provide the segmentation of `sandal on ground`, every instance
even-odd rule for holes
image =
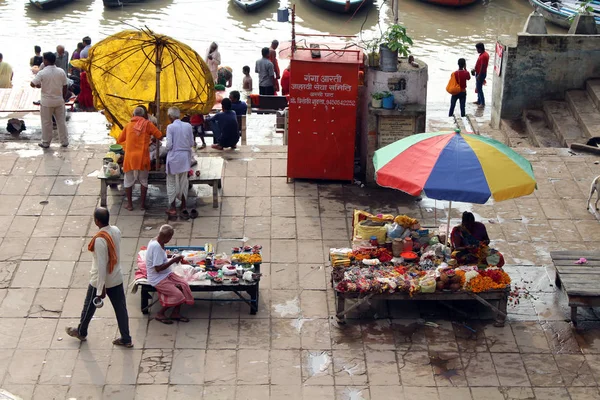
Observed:
[[[199,215],[196,209],[192,209],[190,212],[190,218],[194,219],[198,217]]]
[[[167,318],[159,318],[155,317],[154,319],[157,321],[167,325],[173,324],[173,321],[171,319]]]
[[[204,142],[200,147],[201,150],[206,148],[207,146]]]
[[[125,342],[120,338],[113,340],[113,345],[118,346],[122,346],[128,348],[132,348],[134,347],[132,342],[127,343]]]
[[[187,210],[183,210],[180,215],[181,218],[185,220],[188,220],[190,217],[190,215],[188,211]]]
[[[66,333],[70,336],[78,339],[81,341],[86,341],[86,337],[80,335],[78,329],[76,328],[70,327],[66,327],[65,329]]]
[[[186,323],[190,321],[190,319],[186,317],[180,316],[178,317],[172,317],[170,318],[174,321],[177,321]]]

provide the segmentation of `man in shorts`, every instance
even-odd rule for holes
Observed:
[[[134,111],[132,119],[124,128],[117,141],[118,144],[122,144],[125,152],[123,164],[124,180],[124,186],[126,191],[127,201],[126,209],[130,211],[133,210],[132,197],[132,189],[136,181],[140,183],[141,187],[141,209],[143,210],[147,207],[145,202],[148,188],[148,178],[150,167],[150,155],[148,151],[152,135],[159,141],[163,135],[154,124],[144,117],[145,113],[143,107],[137,107]]]

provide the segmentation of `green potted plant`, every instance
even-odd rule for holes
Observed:
[[[406,28],[398,24],[392,24],[383,35],[379,48],[380,56],[380,67],[382,71],[391,72],[397,71],[398,56],[408,57],[409,53],[409,48],[413,43],[412,39],[406,34]]]
[[[381,108],[382,106],[382,101],[385,96],[384,92],[376,92],[371,94],[372,98],[371,102],[371,106],[374,108]]]
[[[368,66],[371,67],[378,67],[379,65],[379,52],[380,40],[379,38],[375,38],[367,42]]]

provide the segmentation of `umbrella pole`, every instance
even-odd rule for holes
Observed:
[[[156,69],[156,81],[155,104],[155,116],[158,122],[158,129],[161,130],[160,111],[160,90],[161,58],[162,49],[160,44],[157,44],[155,63]],[[158,172],[160,169],[160,148],[157,142],[156,151],[156,158],[155,167]]]
[[[450,231],[451,212],[452,206],[452,201],[449,201],[448,215],[447,220],[446,239],[446,244],[451,243],[449,235]]]

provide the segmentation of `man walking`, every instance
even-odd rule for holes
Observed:
[[[134,111],[132,119],[124,128],[117,141],[118,144],[122,144],[125,152],[123,164],[124,179],[124,183],[127,199],[127,203],[126,210],[133,211],[132,196],[133,186],[137,180],[141,186],[141,209],[145,211],[146,205],[146,198],[148,186],[148,179],[150,167],[150,157],[149,150],[151,135],[160,141],[163,135],[157,127],[144,117],[146,113],[143,107],[137,107]]]
[[[169,216],[176,216],[176,200],[178,197],[181,201],[181,216],[186,220],[189,216],[187,209],[186,200],[189,189],[188,172],[190,168],[192,157],[192,148],[194,145],[193,127],[189,124],[180,120],[180,109],[173,107],[168,109],[168,114],[171,124],[167,126],[167,151],[166,168],[167,176],[166,180],[167,184],[167,192],[170,205],[170,209],[166,211]]]
[[[476,48],[479,56],[474,69],[470,72],[476,77],[476,89],[478,98],[474,104],[478,104],[480,108],[485,106],[485,100],[483,90],[483,86],[485,82],[487,75],[487,71],[489,60],[489,54],[485,50],[484,43],[477,43]]]
[[[120,263],[120,251],[121,231],[115,226],[109,225],[110,214],[106,208],[97,208],[94,213],[94,221],[99,230],[89,243],[88,249],[93,255],[90,281],[78,328],[70,327],[65,328],[67,334],[84,342],[87,337],[89,324],[96,310],[98,303],[108,295],[115,312],[121,337],[112,341],[115,346],[133,347],[132,341],[129,330],[128,315],[126,305],[126,300]]]
[[[269,59],[270,52],[269,48],[265,47],[262,50],[262,58],[257,61],[255,67],[255,71],[259,76],[259,95],[275,95],[274,84],[274,80],[275,76],[274,71],[274,65]]]
[[[55,63],[56,67],[61,69],[66,73],[68,73],[69,63],[69,55],[68,53],[62,45],[58,45],[56,49],[57,50],[55,54],[56,58],[56,59]]]
[[[42,139],[38,146],[44,148],[48,148],[52,140],[53,128],[53,124],[52,117],[54,116],[58,130],[59,139],[63,148],[69,145],[66,123],[66,112],[64,103],[67,96],[67,75],[63,70],[55,66],[56,57],[54,53],[48,52],[43,54],[44,68],[37,73],[30,85],[35,88],[41,88],[41,93],[40,112],[42,128]]]

